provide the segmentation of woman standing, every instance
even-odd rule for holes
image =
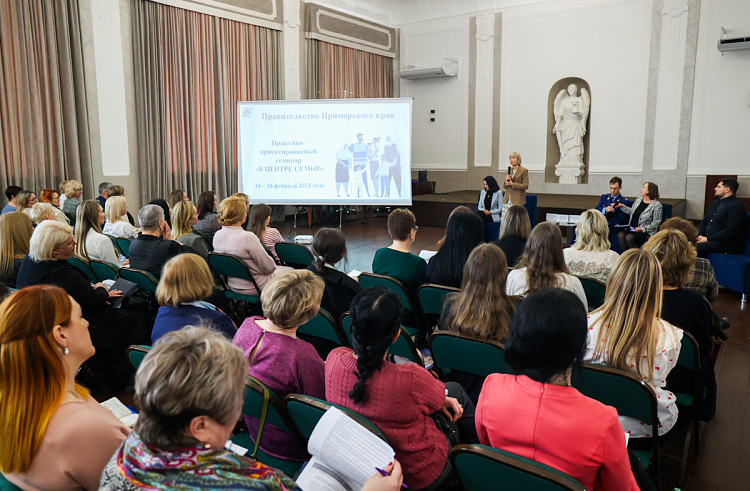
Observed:
[[[606,219],[602,213],[594,209],[583,211],[576,227],[576,242],[569,248],[563,250],[566,264],[572,274],[593,278],[606,284],[616,261],[619,257],[618,253],[610,249],[609,230]]]
[[[511,205],[525,205],[526,201],[526,191],[529,185],[529,179],[528,170],[521,166],[521,156],[516,152],[512,152],[509,157],[509,173],[506,175],[503,186],[505,190],[505,194],[503,198],[503,214]]]
[[[222,226],[219,222],[219,215],[215,211],[218,204],[218,199],[213,191],[204,191],[199,196],[197,201],[198,223],[192,227],[193,229],[211,236],[221,229]]]
[[[278,263],[279,259],[275,248],[277,243],[283,241],[283,238],[277,229],[269,227],[272,209],[266,204],[261,203],[251,206],[249,218],[249,230],[254,233],[271,252]]]
[[[209,250],[204,238],[196,233],[193,233],[193,227],[198,221],[198,213],[192,202],[183,200],[176,203],[173,209],[173,214],[172,221],[174,226],[171,232],[172,238],[194,250],[206,260],[208,259]]]
[[[41,192],[39,201],[43,203],[49,203],[54,207],[56,219],[62,223],[69,224],[69,220],[65,214],[60,208],[60,196],[58,192],[52,189],[46,188]]]
[[[116,251],[110,238],[104,235],[101,228],[105,222],[105,214],[98,200],[86,200],[78,207],[78,211],[76,219],[75,234],[76,245],[75,252],[80,256],[86,259],[95,259],[107,262],[119,267],[121,266],[119,255]]]
[[[478,204],[478,209],[477,213],[484,223],[493,222],[500,222],[501,214],[501,195],[498,183],[493,176],[486,176],[483,183],[484,188],[480,193]]]
[[[81,198],[83,191],[83,186],[81,182],[74,180],[68,180],[65,189],[65,193],[66,199],[63,205],[63,211],[69,215],[76,216],[77,207],[81,202]]]
[[[624,213],[631,215],[629,223],[629,230],[620,232],[618,236],[621,251],[624,252],[631,248],[637,248],[643,245],[651,236],[657,232],[661,223],[662,215],[662,205],[658,200],[659,196],[658,187],[655,183],[645,182],[640,191],[640,195],[631,208],[619,202],[616,207],[621,209]]]

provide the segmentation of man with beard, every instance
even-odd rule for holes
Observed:
[[[710,205],[700,225],[697,241],[697,252],[699,257],[705,257],[712,253],[721,253],[738,254],[742,252],[744,246],[746,210],[744,204],[735,196],[738,189],[738,182],[733,179],[724,179],[716,186],[715,191],[716,200]]]

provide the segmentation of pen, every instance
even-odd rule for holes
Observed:
[[[382,469],[376,467],[375,469],[382,475],[386,477],[391,475],[390,473]],[[409,489],[409,487],[405,484],[402,483],[402,488]]]

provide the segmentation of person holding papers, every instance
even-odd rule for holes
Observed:
[[[632,206],[633,202],[626,199],[620,192],[622,188],[622,179],[619,177],[613,177],[609,183],[610,193],[604,194],[600,197],[600,200],[595,209],[601,212],[605,217],[607,221],[610,233],[615,232],[617,225],[624,225],[628,223],[629,218],[617,205],[622,203],[628,206]]]
[[[625,251],[632,248],[638,248],[644,244],[651,236],[657,232],[662,220],[662,205],[658,200],[659,196],[658,187],[655,183],[645,182],[640,191],[640,196],[637,198],[632,206],[628,206],[621,202],[615,206],[630,216],[629,226],[626,230],[619,232],[618,238],[621,252]]]
[[[448,460],[449,448],[458,443],[478,443],[474,422],[474,405],[458,383],[450,382],[443,384],[422,367],[414,363],[398,364],[388,359],[388,349],[400,334],[401,315],[403,310],[400,296],[382,287],[371,287],[356,295],[350,307],[350,321],[354,350],[344,347],[333,349],[327,359],[325,369],[326,399],[330,402],[349,408],[369,419],[385,434],[404,470],[404,479],[411,489],[443,490],[450,480],[452,469]]]

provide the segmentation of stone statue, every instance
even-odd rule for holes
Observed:
[[[580,183],[581,177],[585,172],[583,159],[584,151],[583,138],[585,134],[590,105],[590,95],[585,88],[581,88],[581,95],[577,96],[578,87],[574,84],[570,84],[566,90],[561,90],[555,98],[553,107],[555,122],[553,133],[555,133],[560,151],[560,159],[556,166],[555,174],[560,177],[559,183],[575,184]]]

